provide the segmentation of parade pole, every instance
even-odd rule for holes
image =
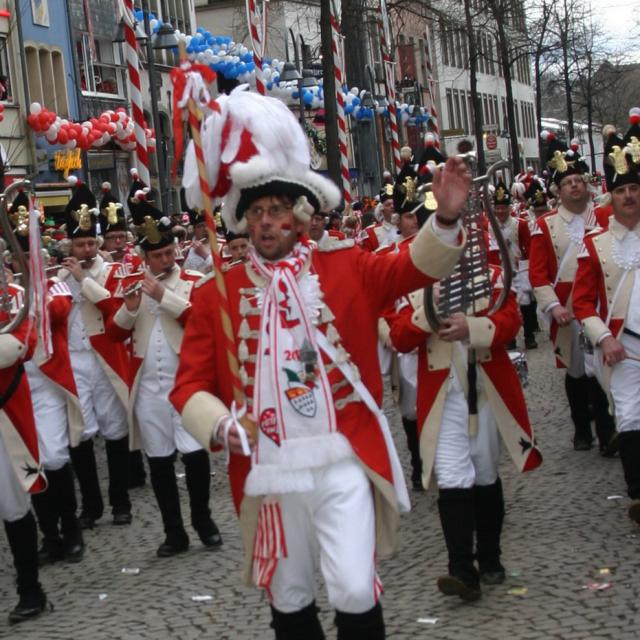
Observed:
[[[400,172],[402,165],[401,161],[397,117],[395,86],[395,63],[391,56],[390,50],[391,42],[390,25],[385,0],[381,0],[378,8],[379,18],[378,22],[379,27],[381,51],[385,74],[385,82],[392,139],[392,147],[394,166],[397,174]]]
[[[334,2],[330,2],[331,10],[330,17],[332,36],[332,48],[334,60],[335,78],[335,87],[337,110],[338,136],[341,166],[342,188],[343,197],[346,205],[350,205],[352,201],[347,145],[346,120],[344,106],[343,84],[344,80],[343,51],[340,30],[336,15],[335,6]]]
[[[262,95],[266,95],[266,89],[263,74],[263,59],[266,48],[266,41],[267,33],[266,29],[267,17],[266,3],[262,2],[262,9],[258,11],[257,0],[246,0],[246,8],[248,28],[253,54],[253,59],[255,66],[255,74],[256,90]]]
[[[216,227],[211,196],[211,189],[207,174],[201,135],[201,126],[204,114],[195,101],[191,87],[187,84],[189,94],[187,102],[188,120],[197,162],[199,182],[202,198],[204,215],[206,221],[214,266],[214,276],[219,299],[219,309],[224,338],[224,344],[230,376],[234,402],[241,416],[241,409],[245,407],[245,397],[242,382],[240,377],[235,338],[231,321],[230,308],[226,285],[222,269],[222,260],[217,240]],[[182,42],[180,46],[181,72],[186,75],[200,73],[192,68],[186,56],[186,51]],[[246,414],[240,420],[241,424],[253,439],[256,434],[256,427]],[[212,99],[207,105],[213,109],[217,109],[217,104]],[[185,97],[176,95],[177,101]],[[202,87],[202,81],[196,85]]]
[[[147,187],[151,186],[147,145],[145,132],[143,107],[140,75],[139,71],[140,67],[135,30],[135,22],[133,0],[121,0],[121,11],[124,19],[125,55],[128,71],[129,87],[136,145],[137,168],[140,179]]]
[[[428,85],[429,107],[429,111],[431,115],[431,131],[435,134],[436,138],[435,144],[438,149],[440,147],[438,117],[438,112],[436,107],[435,88],[435,83],[433,77],[433,71],[430,52],[431,50],[430,30],[427,26],[425,29],[425,42],[424,46]]]

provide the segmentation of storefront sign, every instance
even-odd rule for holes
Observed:
[[[54,155],[54,168],[58,171],[62,171],[65,179],[68,177],[70,171],[74,170],[81,169],[82,165],[81,156],[81,149],[78,148],[73,150],[69,149],[65,151],[57,151]]]

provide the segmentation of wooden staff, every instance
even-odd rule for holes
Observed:
[[[211,191],[206,171],[202,141],[200,133],[203,114],[190,94],[188,101],[188,119],[197,161],[199,180],[203,201],[203,206],[214,265],[215,281],[220,302],[219,309],[225,341],[225,347],[230,374],[234,400],[238,409],[245,406],[245,398],[243,386],[240,378],[235,339],[230,316],[230,309],[225,280],[222,269],[222,262],[217,238],[215,221],[210,193]],[[256,436],[256,426],[246,414],[241,420],[241,424],[254,441]],[[180,42],[180,58],[182,63],[188,62],[184,45]]]

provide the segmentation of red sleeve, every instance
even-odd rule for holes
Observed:
[[[66,325],[72,306],[71,298],[65,295],[57,295],[52,296],[48,304],[48,311],[52,330],[57,327]]]
[[[114,318],[118,310],[125,305],[122,298],[111,297],[113,304],[100,306],[99,307],[103,314],[105,325],[105,332],[107,337],[114,342],[123,342],[131,337],[133,330],[123,328],[115,322]]]
[[[397,312],[386,317],[390,327],[390,339],[393,346],[399,352],[407,353],[423,345],[430,334],[413,324],[412,320],[414,309],[409,303]]]
[[[548,231],[544,218],[537,220],[537,229],[530,235],[529,277],[532,287],[553,286],[553,280],[555,277],[555,254],[550,257]]]
[[[488,316],[495,325],[495,331],[492,342],[491,347],[503,347],[513,340],[517,336],[522,324],[522,320],[515,293],[510,290],[503,306],[498,310]],[[494,290],[496,297],[499,293],[499,290]]]
[[[599,294],[601,286],[601,271],[591,238],[585,238],[585,246],[587,253],[581,255],[578,259],[578,267],[574,283],[572,303],[574,313],[579,322],[589,317],[599,316],[598,310]]]
[[[169,399],[180,414],[191,396],[200,391],[208,392],[228,402],[231,396],[229,390],[220,388],[229,385],[217,379],[217,359],[216,330],[219,316],[218,309],[218,296],[215,281],[210,281],[194,292],[192,312],[186,326],[181,346],[180,361],[174,386]]]
[[[429,285],[433,284],[436,280],[422,273],[413,263],[409,249],[399,253],[375,254],[356,249],[357,271],[361,276],[362,286],[369,297],[372,306],[378,317],[385,308],[394,305],[397,299],[411,292]]]
[[[519,246],[523,260],[529,259],[530,254],[531,234],[529,226],[526,220],[520,218],[518,222],[518,230]]]
[[[370,253],[375,251],[379,247],[379,243],[377,237],[373,228],[366,228],[362,233],[362,239],[360,243],[360,247],[365,251]]]

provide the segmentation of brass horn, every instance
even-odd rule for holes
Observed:
[[[500,252],[502,267],[503,287],[498,297],[488,313],[493,313],[504,305],[510,290],[513,274],[508,248],[500,229],[487,188],[497,171],[510,166],[506,160],[500,160],[489,167],[486,174],[473,179],[469,195],[461,216],[462,223],[467,233],[467,242],[458,264],[451,275],[439,282],[439,300],[436,308],[432,286],[424,289],[424,306],[426,318],[435,333],[441,328],[443,319],[458,311],[470,316],[487,308],[480,306],[480,302],[491,298],[491,279],[488,261],[488,248],[486,242],[482,217],[483,203]],[[470,164],[475,158],[475,152],[458,155]],[[430,185],[422,185],[422,192],[426,191]]]
[[[7,315],[7,321],[0,324],[0,334],[9,334],[24,320],[29,312],[32,293],[30,285],[29,268],[27,259],[16,237],[8,216],[8,207],[12,194],[20,189],[30,188],[31,183],[28,179],[12,182],[5,191],[0,194],[0,225],[9,247],[15,259],[20,266],[22,274],[22,283],[25,293],[22,303],[15,310],[13,298],[9,292],[8,283],[3,264],[0,268],[0,307]]]

